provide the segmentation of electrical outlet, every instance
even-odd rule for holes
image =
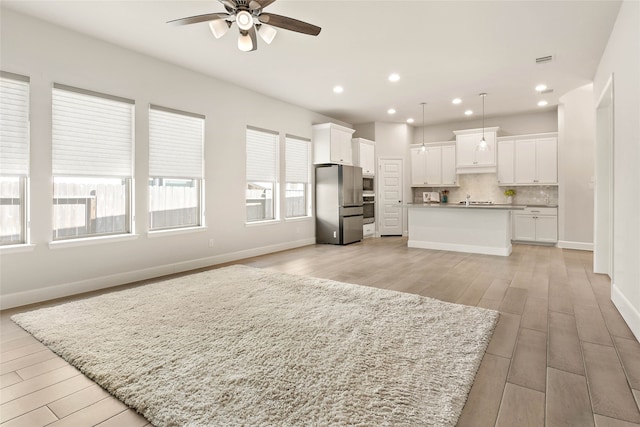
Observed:
[[[210,238],[208,242],[208,246],[211,248],[215,247],[214,246],[214,239],[212,238]]]

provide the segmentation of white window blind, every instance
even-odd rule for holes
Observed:
[[[249,128],[247,128],[246,141],[246,153],[247,181],[260,182],[277,182],[277,157],[278,137],[277,133]]]
[[[29,169],[29,78],[11,73],[3,72],[0,75],[0,174],[4,176],[27,176]]]
[[[310,163],[309,156],[310,154],[309,141],[287,136],[285,140],[286,181],[286,182],[305,183],[309,183],[309,167]]]
[[[169,178],[203,178],[203,151],[204,129],[204,116],[179,111],[157,106],[151,105],[149,112],[149,136],[150,176]]]
[[[59,176],[83,176],[128,177],[132,176],[133,130],[134,116],[134,101],[127,99],[75,88],[54,83],[53,94],[53,112],[52,116],[53,174]]]

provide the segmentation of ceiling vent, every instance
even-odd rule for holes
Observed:
[[[538,64],[547,63],[552,61],[553,59],[553,55],[549,55],[547,56],[539,57],[535,59],[535,62]]]
[[[540,94],[544,94],[553,93],[554,91],[554,89],[547,88],[549,89],[546,89],[540,92]]]

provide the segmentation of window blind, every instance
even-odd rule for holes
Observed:
[[[131,177],[132,172],[134,101],[126,99],[56,84],[54,84],[52,100],[53,104],[52,118],[53,174],[58,176]]]
[[[151,105],[149,112],[149,138],[150,176],[154,177],[175,178],[203,178],[203,152],[204,130],[204,116],[187,113]]]
[[[278,134],[273,132],[258,130],[251,128],[247,128],[246,139],[246,167],[247,181],[262,182],[277,182],[277,156]]]
[[[27,176],[29,169],[29,77],[3,72],[0,75],[0,175],[7,176]]]
[[[287,136],[285,140],[286,181],[286,182],[305,183],[309,183],[309,153],[310,155],[309,141],[304,140]]]

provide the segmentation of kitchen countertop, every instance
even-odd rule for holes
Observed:
[[[523,210],[531,205],[498,204],[490,204],[476,205],[472,204],[468,206],[464,204],[452,203],[453,204],[447,203],[444,204],[440,203],[409,203],[403,206],[410,208],[435,208],[472,209],[481,209],[504,210]]]

